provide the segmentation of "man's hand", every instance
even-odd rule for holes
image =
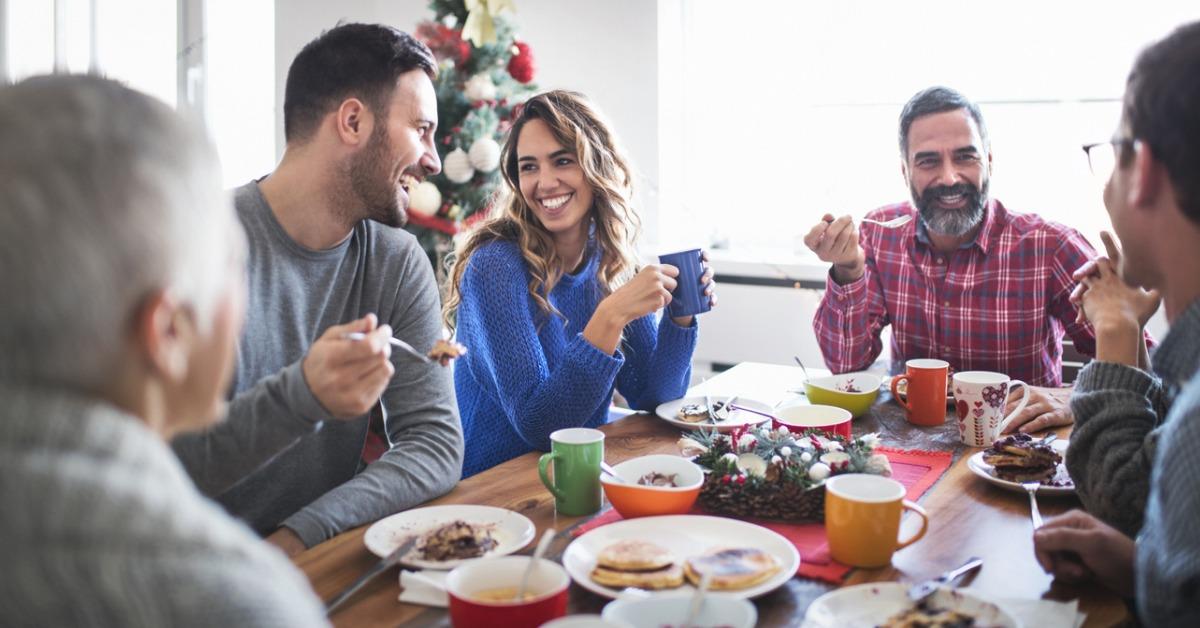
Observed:
[[[284,527],[280,527],[275,532],[268,536],[265,540],[281,549],[289,558],[301,553],[307,549],[302,540],[290,528]]]
[[[1073,278],[1080,283],[1071,294],[1070,301],[1079,309],[1077,321],[1089,320],[1096,328],[1104,327],[1109,328],[1136,324],[1140,331],[1157,310],[1161,300],[1158,292],[1128,285],[1124,280],[1122,254],[1111,233],[1101,231],[1101,239],[1106,249],[1107,257],[1099,257],[1088,262],[1073,273]]]
[[[1056,395],[1049,389],[1029,386],[1029,402],[1025,407],[1004,429],[1005,434],[1016,432],[1033,433],[1044,429],[1074,424],[1074,417],[1069,405],[1062,397]],[[1018,389],[1010,390],[1004,409],[1005,416],[1016,408],[1024,393]]]
[[[1125,598],[1133,597],[1135,588],[1134,571],[1135,545],[1132,539],[1081,510],[1073,510],[1065,514],[1046,520],[1043,526],[1035,531],[1033,537],[1036,558],[1046,572],[1067,583],[1078,583],[1091,580],[1100,583]]]
[[[859,243],[859,232],[853,220],[848,214],[836,219],[830,214],[825,214],[821,222],[814,226],[804,238],[805,245],[816,254],[818,258],[833,265],[832,273],[835,281],[842,285],[855,281],[865,273],[865,252]]]
[[[362,318],[344,325],[336,325],[327,329],[310,348],[302,363],[302,368],[307,385],[322,406],[338,419],[352,419],[368,412],[383,392],[394,373],[394,368],[389,360],[391,347],[388,341],[393,332],[389,325],[378,327],[375,314],[369,314]],[[353,331],[367,334],[363,340],[351,340],[344,337]]]

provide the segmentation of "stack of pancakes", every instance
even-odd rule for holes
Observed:
[[[1016,482],[1039,481],[1044,482],[1054,477],[1062,458],[1049,444],[1037,441],[1027,434],[1017,433],[997,440],[983,454],[983,461],[995,468],[996,476],[1001,479]]]
[[[634,587],[644,589],[668,589],[681,586],[684,578],[683,567],[677,563],[669,551],[653,543],[636,540],[624,540],[605,547],[597,558],[597,565],[591,573],[591,579],[600,585],[617,588]]]
[[[442,562],[441,561],[476,558],[495,548],[498,542],[493,538],[490,526],[471,524],[461,520],[456,520],[428,532],[419,539],[416,546],[420,556],[425,560]]]
[[[711,574],[710,590],[737,590],[754,586],[770,578],[780,570],[780,564],[774,556],[758,549],[748,548],[723,548],[711,550],[699,556],[690,558],[685,562],[684,569],[686,576],[691,583],[698,586],[704,575]]]

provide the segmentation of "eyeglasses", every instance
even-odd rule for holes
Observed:
[[[1108,141],[1083,145],[1082,149],[1086,154],[1091,172],[1102,181],[1107,182],[1115,169],[1117,157],[1117,151],[1122,147],[1134,145],[1135,140],[1131,138],[1116,138]]]

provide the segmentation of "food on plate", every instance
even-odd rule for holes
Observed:
[[[450,560],[477,558],[494,549],[498,542],[493,538],[491,526],[473,524],[460,520],[455,520],[423,535],[416,543],[416,550],[424,560],[440,562]]]
[[[677,414],[677,418],[681,421],[692,423],[697,423],[706,421],[710,419],[710,413],[703,403],[686,403],[681,406]]]
[[[719,548],[685,560],[684,571],[687,579],[695,585],[699,584],[705,574],[712,573],[710,585],[711,590],[736,590],[751,587],[772,577],[780,568],[779,560],[774,556],[756,548]]]
[[[669,589],[682,585],[684,578],[683,569],[668,550],[651,542],[636,540],[622,540],[607,546],[598,554],[596,566],[591,573],[592,580],[601,585],[615,588],[634,587],[645,589]]]
[[[442,339],[438,339],[427,354],[430,359],[438,361],[442,366],[446,366],[451,360],[461,357],[467,353],[467,348],[463,345],[455,342]]]
[[[1053,480],[1062,461],[1061,455],[1047,442],[1036,440],[1027,434],[1016,433],[997,440],[983,452],[983,461],[994,468],[996,476],[1001,479],[1016,482],[1038,481],[1045,482]]]
[[[639,485],[663,487],[678,487],[678,474],[665,474],[652,471],[642,476],[638,481]]]
[[[976,625],[975,618],[970,615],[957,611],[935,607],[927,598],[890,617],[881,624],[879,628],[969,628]]]

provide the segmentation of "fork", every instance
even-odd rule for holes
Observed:
[[[1028,482],[1022,482],[1021,485],[1029,495],[1031,512],[1032,523],[1035,530],[1043,526],[1043,521],[1039,511],[1036,494],[1041,484],[1037,481],[1030,481]]]
[[[890,220],[885,221],[881,221],[865,218],[861,219],[861,223],[869,223],[888,229],[896,228],[904,225],[910,222],[914,218],[911,214],[909,215],[899,216]]]
[[[432,363],[434,360],[427,355],[420,352],[407,343],[395,337],[388,338],[390,344],[400,349],[409,355],[426,363]],[[360,341],[366,339],[366,334],[359,332],[351,332],[344,335],[345,339]]]

